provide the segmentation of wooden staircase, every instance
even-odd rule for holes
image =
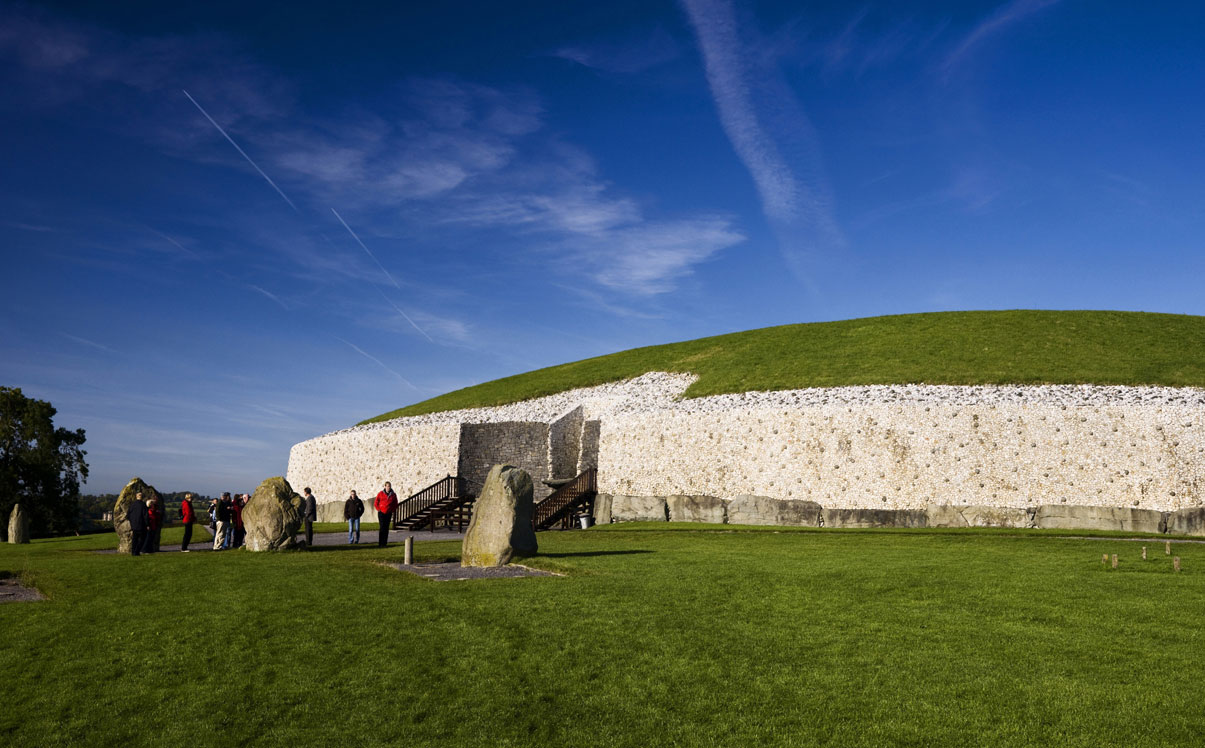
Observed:
[[[476,498],[468,493],[466,481],[459,476],[449,475],[399,503],[395,516],[394,529],[416,530],[429,529],[433,532],[440,527],[462,531],[468,524],[471,514],[471,507]]]
[[[536,530],[549,529],[558,524],[561,529],[571,529],[575,514],[592,512],[594,500],[597,494],[597,469],[589,469],[561,487],[542,501],[535,505],[533,516],[533,525]]]

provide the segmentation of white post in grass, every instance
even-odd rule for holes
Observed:
[[[413,561],[413,536],[406,536],[404,543],[404,565],[412,565]]]

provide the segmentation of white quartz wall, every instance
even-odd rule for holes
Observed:
[[[287,480],[299,494],[305,486],[311,487],[320,504],[345,501],[351,489],[355,489],[371,511],[371,500],[388,480],[401,500],[448,475],[457,474],[460,433],[460,424],[455,422],[409,425],[337,432],[296,444],[290,451]]]
[[[1166,511],[1201,505],[1205,497],[1205,407],[1195,393],[1183,404],[1102,404],[1012,403],[872,402],[760,406],[709,407],[705,401],[688,401],[672,409],[613,413],[603,419],[599,452],[599,480],[602,493],[653,496],[695,494],[728,497],[744,494],[816,501],[826,507],[909,509],[943,503],[1014,507],[1053,504],[1138,507]]]

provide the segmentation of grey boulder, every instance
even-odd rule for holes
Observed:
[[[245,546],[248,550],[256,552],[283,550],[297,547],[296,534],[301,524],[300,498],[284,477],[274,477],[261,482],[241,512],[246,534]]]
[[[469,526],[462,544],[462,567],[498,567],[508,563],[516,556],[535,555],[538,546],[533,524],[534,503],[532,478],[526,471],[510,465],[494,465],[487,475],[480,495],[474,504]]]

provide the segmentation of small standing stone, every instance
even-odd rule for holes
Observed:
[[[1143,560],[1147,560],[1147,548],[1148,547],[1144,546],[1142,548],[1142,552],[1141,556]]]
[[[22,509],[19,503],[14,506],[10,516],[8,527],[8,542],[12,544],[25,544],[30,542],[29,521],[29,517]]]
[[[1167,555],[1171,555],[1171,543],[1170,541],[1166,541],[1165,546],[1165,554]]]
[[[1109,558],[1108,554],[1102,554],[1102,565],[1103,565],[1107,566],[1109,562]]]
[[[1174,557],[1173,562],[1174,572],[1181,572],[1181,564],[1180,557]]]
[[[413,536],[406,536],[404,543],[404,565],[413,565]]]
[[[1119,563],[1117,554],[1113,554],[1111,558],[1111,564],[1114,569],[1118,568]]]

